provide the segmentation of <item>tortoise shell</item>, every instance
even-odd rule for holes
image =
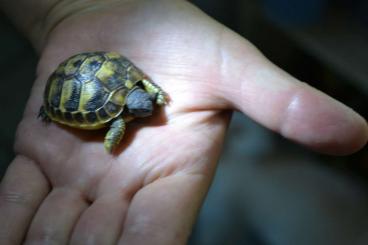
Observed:
[[[126,96],[135,85],[146,76],[126,58],[117,53],[109,52],[94,52],[92,53],[83,53],[75,55],[71,57],[59,65],[57,69],[53,72],[48,80],[44,94],[44,108],[45,112],[50,119],[59,123],[78,128],[89,129],[95,129],[103,127],[110,121],[120,115],[124,108]]]

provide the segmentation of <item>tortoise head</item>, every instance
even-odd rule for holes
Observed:
[[[127,95],[126,100],[126,105],[130,114],[131,114],[135,117],[146,117],[152,115],[153,110],[153,106],[152,97],[144,90],[142,88],[136,87]]]

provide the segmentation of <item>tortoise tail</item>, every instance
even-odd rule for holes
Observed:
[[[42,107],[41,105],[37,118],[41,118],[42,121],[46,123],[52,122],[51,121],[51,120],[49,116],[47,114],[43,105]]]

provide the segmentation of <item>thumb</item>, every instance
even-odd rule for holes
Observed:
[[[358,150],[366,144],[368,137],[368,129],[366,121],[359,115],[348,107],[319,91],[299,81],[277,67],[264,57],[254,46],[238,35],[228,30],[224,30],[221,52],[221,80],[218,87],[218,94],[227,104],[249,116],[256,121],[270,129],[279,133],[283,136],[320,152],[337,155],[345,155]]]

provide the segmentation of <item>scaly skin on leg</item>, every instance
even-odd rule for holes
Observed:
[[[143,78],[142,83],[145,89],[148,93],[156,98],[156,104],[160,105],[164,105],[168,103],[169,98],[167,94],[157,85],[154,82],[144,79]]]
[[[119,144],[124,134],[125,130],[125,122],[123,118],[121,117],[117,117],[112,123],[109,130],[106,135],[105,138],[104,143],[105,150],[111,153]]]

